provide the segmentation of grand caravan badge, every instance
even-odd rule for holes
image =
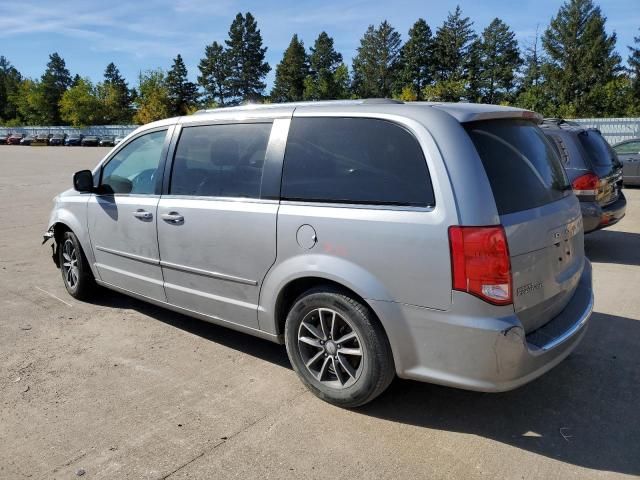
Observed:
[[[543,283],[544,282],[541,281],[534,283],[529,283],[525,285],[518,287],[516,291],[516,295],[519,296],[526,295],[532,293],[532,292],[540,289],[543,287]]]

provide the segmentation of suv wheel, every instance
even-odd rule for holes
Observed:
[[[89,297],[95,286],[95,281],[90,268],[76,235],[70,231],[66,231],[58,245],[59,264],[64,284],[69,294],[78,299],[85,299]]]
[[[285,339],[288,355],[294,369],[305,385],[318,397],[330,403],[347,408],[359,406],[371,401],[385,390],[394,378],[395,371],[390,347],[387,338],[377,320],[368,307],[351,297],[331,288],[309,290],[295,302],[287,317],[285,327]]]

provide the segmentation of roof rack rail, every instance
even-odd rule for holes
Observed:
[[[579,123],[561,118],[552,117],[548,117],[543,119],[543,123],[559,125],[580,126],[580,124]]]
[[[362,100],[362,104],[404,104],[405,102],[398,100],[390,98],[368,98]]]

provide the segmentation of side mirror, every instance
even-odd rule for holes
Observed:
[[[83,193],[90,193],[94,191],[93,182],[93,176],[91,170],[82,170],[75,173],[73,177],[73,186],[76,191]]]

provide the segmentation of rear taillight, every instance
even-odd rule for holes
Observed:
[[[510,261],[506,235],[503,226],[472,227],[460,226],[450,226],[449,231],[449,236],[451,255],[453,289],[470,293],[490,303],[498,305],[507,305],[512,303],[512,287]]]
[[[588,173],[583,175],[576,178],[572,183],[572,187],[576,195],[596,195],[599,183],[599,179],[598,176],[592,173]]]

